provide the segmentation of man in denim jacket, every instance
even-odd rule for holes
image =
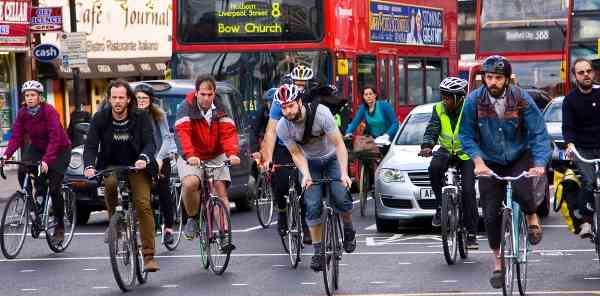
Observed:
[[[550,141],[541,112],[536,106],[533,100],[523,89],[509,84],[511,73],[511,66],[508,60],[500,56],[491,56],[484,61],[482,67],[484,74],[484,85],[471,93],[465,103],[459,137],[462,143],[464,151],[473,159],[475,166],[475,175],[489,175],[492,171],[501,176],[515,176],[524,171],[537,178],[524,178],[513,183],[514,200],[518,202],[526,215],[528,227],[528,239],[534,245],[541,241],[542,229],[536,210],[543,200],[543,190],[539,190],[544,184],[544,169],[551,156]],[[500,209],[505,198],[506,183],[492,178],[479,178],[479,190],[485,213],[485,221],[489,244],[495,258],[494,271],[489,283],[495,288],[501,288],[504,281],[499,254],[501,220]]]

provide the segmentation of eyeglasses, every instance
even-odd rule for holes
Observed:
[[[588,69],[588,70],[577,71],[576,74],[578,75],[591,74],[593,70],[592,69]]]
[[[141,100],[145,99],[148,100],[151,98],[148,96],[136,96],[136,99]]]

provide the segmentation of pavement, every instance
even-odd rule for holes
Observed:
[[[3,203],[7,201],[14,192],[18,189],[17,170],[5,170],[5,174],[7,178],[6,180],[0,178],[0,203]]]

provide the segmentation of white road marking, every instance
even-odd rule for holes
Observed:
[[[463,264],[473,264],[477,262],[471,261],[464,261]]]
[[[165,288],[175,288],[180,287],[176,284],[170,284],[168,285],[163,285],[160,287]]]
[[[301,282],[301,285],[316,285],[316,282]]]
[[[287,265],[283,265],[275,264],[277,265],[272,265],[272,267],[280,268],[285,267],[287,267]]]
[[[586,280],[600,280],[600,277],[585,277],[587,278],[583,278]]]
[[[369,283],[371,284],[378,285],[387,283],[383,281],[373,281]]]
[[[445,280],[441,281],[441,283],[455,283],[459,281],[456,280]]]
[[[24,288],[26,289],[21,289],[22,292],[34,292],[39,290],[40,289],[28,288]]]
[[[97,271],[97,269],[91,268],[85,268],[87,269],[83,269],[83,271]]]
[[[102,286],[94,286],[96,287],[92,287],[92,289],[107,289],[110,287]]]
[[[348,264],[339,263],[339,266],[348,266]]]
[[[232,286],[248,286],[248,284],[246,283],[241,283],[237,284],[232,284]]]
[[[409,262],[399,262],[398,265],[410,265],[413,263]]]
[[[419,293],[400,293],[378,294],[352,294],[352,296],[472,296],[495,295],[502,295],[502,292],[489,292],[478,291],[474,292],[441,292]],[[564,290],[562,291],[527,291],[528,295],[588,295],[600,295],[600,290],[590,291],[572,291]],[[351,296],[349,295],[339,294],[342,296]]]
[[[37,271],[34,269],[24,269],[26,270],[22,270],[19,272],[24,273],[29,273]]]

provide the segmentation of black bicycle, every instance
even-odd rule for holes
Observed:
[[[65,234],[62,240],[55,240],[54,236],[58,222],[55,217],[49,190],[48,180],[40,174],[40,162],[16,161],[5,161],[6,166],[12,164],[25,168],[26,174],[21,188],[10,197],[4,209],[0,229],[0,245],[4,256],[8,259],[14,259],[21,252],[29,225],[31,225],[31,236],[35,239],[44,236],[50,249],[56,253],[60,253],[67,249],[73,238],[75,228],[76,214],[75,196],[68,183],[63,183],[60,192],[63,198],[64,208],[63,222]],[[0,176],[5,180],[4,168],[0,166]]]
[[[114,277],[120,289],[125,292],[131,290],[135,286],[136,280],[142,285],[147,281],[148,273],[143,271],[143,257],[141,245],[141,240],[138,234],[138,222],[135,208],[131,198],[130,185],[128,179],[128,175],[137,171],[137,167],[123,166],[116,166],[97,172],[92,178],[105,177],[115,173],[118,181],[117,186],[117,205],[109,223],[108,237],[108,241],[110,261]]]
[[[457,252],[460,256],[463,260],[468,257],[468,251],[466,241],[468,232],[465,226],[465,213],[461,210],[463,209],[462,190],[462,180],[460,171],[455,164],[451,156],[449,160],[449,165],[446,174],[445,186],[442,189],[441,216],[441,232],[444,257],[448,265],[453,265],[456,261]]]
[[[287,213],[286,217],[287,223],[287,229],[285,233],[281,238],[285,250],[288,254],[292,268],[296,268],[301,260],[301,251],[303,248],[303,233],[302,226],[301,203],[301,195],[297,191],[297,186],[298,172],[295,164],[276,164],[272,166],[274,170],[281,168],[291,168],[295,171],[289,176],[288,185],[289,187],[288,192],[285,196]]]
[[[254,202],[258,220],[261,226],[266,229],[270,226],[272,219],[274,209],[274,205],[272,187],[272,172],[268,170],[259,174],[257,182],[257,194]]]
[[[160,200],[158,192],[155,192],[156,188],[152,191],[151,198],[156,230],[156,233],[161,236],[161,242],[168,250],[172,251],[176,250],[181,240],[183,224],[183,212],[181,192],[181,182],[176,170],[176,166],[173,164],[171,168],[171,177],[169,181],[170,202],[173,206],[173,211],[172,240],[166,240],[164,235],[166,226],[164,222],[163,214],[160,208]]]

